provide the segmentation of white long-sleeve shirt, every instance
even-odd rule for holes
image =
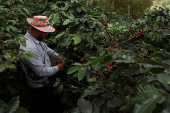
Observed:
[[[43,86],[42,84],[38,84],[34,82],[42,82],[47,81],[48,83],[48,77],[53,75],[58,72],[59,69],[58,66],[51,67],[50,57],[57,58],[58,55],[60,55],[53,50],[48,47],[43,41],[39,41],[30,35],[28,31],[25,35],[26,39],[27,37],[26,43],[26,47],[20,45],[20,49],[22,49],[26,51],[30,51],[38,56],[38,59],[31,57],[30,61],[29,59],[23,59],[25,63],[24,62],[24,66],[22,63],[22,67],[27,76],[28,72],[28,69],[25,67],[30,67],[33,71],[38,77],[43,77],[39,80],[36,80],[36,81],[32,79],[28,76],[27,77],[27,84],[31,87],[38,88]]]

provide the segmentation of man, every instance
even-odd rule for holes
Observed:
[[[53,50],[48,47],[43,41],[43,39],[45,39],[48,34],[48,32],[54,32],[55,30],[56,29],[51,26],[50,25],[48,19],[46,16],[34,16],[34,19],[28,18],[27,19],[28,23],[32,25],[29,31],[25,34],[25,38],[27,38],[26,43],[26,47],[21,46],[20,44],[20,49],[27,51],[30,51],[38,56],[38,59],[37,59],[33,57],[32,56],[30,60],[23,58],[24,62],[23,64],[22,62],[22,67],[24,71],[26,74],[27,79],[27,83],[31,90],[35,95],[35,97],[36,97],[34,101],[38,102],[39,101],[43,103],[43,108],[46,108],[46,112],[51,113],[60,113],[60,111],[61,107],[59,103],[56,95],[54,95],[53,91],[53,87],[49,85],[49,84],[51,80],[55,80],[56,78],[60,78],[63,83],[64,81],[64,83],[68,81],[68,77],[67,72],[63,70],[65,62],[63,58],[57,53]],[[48,57],[56,58],[55,59],[61,60],[64,62],[57,64],[58,65],[52,67],[50,62],[50,58]]]

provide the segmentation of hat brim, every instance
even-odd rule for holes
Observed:
[[[56,29],[51,26],[43,27],[38,27],[33,24],[33,19],[31,18],[27,18],[27,22],[35,28],[43,32],[54,32],[55,30]]]

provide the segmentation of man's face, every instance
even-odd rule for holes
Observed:
[[[39,41],[43,41],[43,39],[45,39],[47,37],[48,33],[46,32],[39,32],[39,34],[37,38]]]

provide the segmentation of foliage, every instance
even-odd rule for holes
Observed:
[[[24,112],[25,113],[29,113],[25,108],[21,107],[19,107],[19,97],[13,97],[8,103],[8,104],[1,100],[0,103],[0,112],[3,113],[23,113]]]
[[[143,13],[148,11],[152,5],[153,4],[153,0],[128,0],[130,1],[126,0],[86,0],[86,3],[88,7],[92,7],[97,6],[104,9],[105,11],[112,12],[116,12],[118,14],[127,14],[128,12],[128,4],[129,6],[130,14],[133,18],[137,18],[140,16],[137,14],[141,13],[139,14],[143,14]]]
[[[4,101],[8,101],[12,97],[18,95],[23,98],[22,102],[26,96],[24,92],[25,85],[23,73],[20,66],[21,58],[22,57],[28,58],[37,56],[27,51],[20,55],[18,49],[20,44],[26,46],[24,37],[23,36],[29,28],[25,18],[29,17],[31,18],[35,15],[44,15],[48,16],[52,25],[56,28],[56,32],[50,33],[45,42],[50,47],[60,54],[66,61],[65,69],[67,69],[70,77],[70,84],[63,84],[59,81],[54,84],[55,93],[62,96],[62,101],[64,105],[68,106],[65,110],[69,113],[100,113],[110,112],[123,113],[144,113],[167,111],[169,110],[169,85],[170,81],[169,69],[170,61],[169,32],[170,20],[169,9],[159,8],[145,14],[137,19],[130,19],[127,15],[123,16],[112,12],[103,12],[103,10],[99,8],[90,8],[84,5],[86,1],[80,0],[73,0],[44,3],[27,3],[27,5],[23,5],[24,1],[15,2],[12,0],[7,0],[9,1],[0,5],[1,11],[0,9],[1,14],[6,13],[6,15],[0,16],[2,26],[0,31],[1,35],[0,62],[0,75],[0,93],[1,97],[5,97]],[[56,61],[52,61],[52,65],[56,65]],[[19,105],[18,103],[14,108]]]
[[[160,0],[162,1],[158,0],[153,0],[153,7],[152,5],[151,9],[155,7],[156,6],[166,8],[164,7],[170,8],[170,1],[168,0]]]

